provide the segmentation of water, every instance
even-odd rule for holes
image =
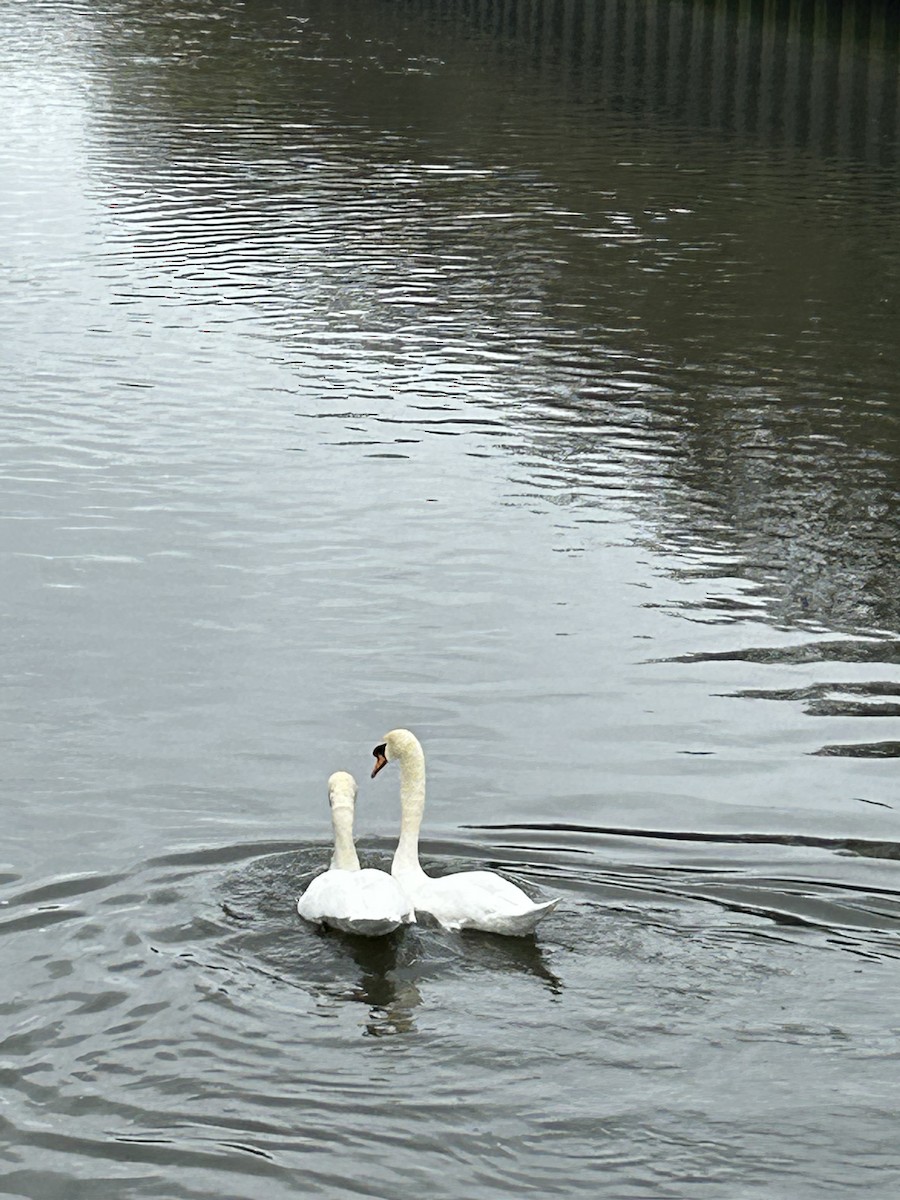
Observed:
[[[156,3],[2,5],[3,347],[2,553],[4,802],[2,1051],[5,1194],[33,1198],[372,1196],[499,1197],[512,1194],[700,1200],[897,1196],[898,752],[898,114],[896,17],[882,4],[708,4]],[[387,863],[398,823],[395,774],[368,783],[372,747],[395,724],[414,727],[429,754],[425,863],[436,871],[488,865],[561,904],[532,942],[418,929],[373,944],[313,932],[295,917],[294,897],[327,858],[326,776],[341,767],[361,779],[358,837],[365,862]]]

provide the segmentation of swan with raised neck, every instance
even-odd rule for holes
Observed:
[[[359,790],[354,778],[348,772],[338,771],[330,776],[328,782],[328,796],[331,813],[333,836],[333,849],[329,870],[360,871],[360,865],[355,846],[353,831],[355,811],[355,801]]]
[[[369,868],[361,869],[354,842],[353,829],[357,783],[351,774],[338,770],[328,779],[328,796],[332,819],[333,847],[329,869],[312,880],[296,904],[299,915],[312,923],[327,925],[345,932],[368,936],[378,936],[392,932],[403,924],[415,922],[414,911],[399,883],[384,871]]]
[[[390,761],[398,763],[400,778],[401,830],[391,869],[392,876],[399,882],[418,915],[427,914],[447,929],[475,929],[518,936],[533,933],[536,924],[557,906],[559,899],[537,904],[521,889],[495,872],[481,871],[460,872],[437,878],[429,877],[421,867],[418,854],[418,842],[425,804],[425,757],[421,744],[412,732],[406,729],[393,729],[373,751],[376,760],[372,770],[373,779]]]
[[[401,830],[390,873],[408,889],[428,878],[420,865],[418,850],[419,835],[424,812],[426,780],[425,759],[421,743],[409,730],[395,729],[387,735],[384,743],[374,749],[376,761],[372,771],[372,779],[389,761],[398,762],[400,778]]]

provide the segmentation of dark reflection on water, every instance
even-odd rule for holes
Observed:
[[[824,153],[894,161],[900,136],[900,102],[896,70],[899,25],[895,8],[884,0],[832,4],[825,0],[713,0],[701,4],[678,0],[610,0],[597,4],[584,0],[545,0],[525,5],[486,0],[455,6],[439,6],[428,0],[410,0],[404,7],[426,18],[436,15],[496,40],[539,69],[556,73],[568,99],[602,95],[608,104],[634,113],[671,115],[698,127]]]
[[[459,1196],[543,1195],[818,1200],[828,1192],[892,1200],[900,1193],[896,1140],[898,923],[896,762],[900,713],[898,575],[898,20],[892,5],[769,0],[583,2],[45,0],[4,9],[0,210],[6,247],[0,521],[4,786],[2,1116],[7,1190],[25,1198]],[[295,896],[327,859],[324,779],[339,766],[367,779],[371,746],[397,723],[421,732],[429,757],[426,863],[434,872],[484,865],[564,901],[531,942],[414,928],[376,943],[315,932],[296,917]],[[362,786],[357,818],[366,860],[386,864],[398,823],[396,789]]]
[[[475,366],[471,385],[532,440],[527,485],[548,491],[585,519],[621,497],[652,526],[651,548],[672,556],[675,577],[712,581],[698,597],[670,605],[697,620],[754,619],[897,631],[898,441],[894,335],[900,266],[897,166],[897,16],[883,5],[641,4],[509,6],[485,2],[447,13],[428,4],[382,5],[327,32],[265,5],[181,19],[134,23],[134,75],[111,74],[112,87],[141,86],[149,95],[136,147],[130,111],[112,101],[100,170],[116,172],[117,212],[129,257],[147,258],[160,299],[214,306],[248,304],[302,357],[317,358],[342,341],[353,359],[365,348],[395,377],[401,360],[412,353],[441,405]],[[716,105],[714,84],[735,88],[760,140],[711,138],[701,113],[733,114],[737,100]],[[493,83],[473,73],[487,60],[536,89],[488,121]],[[355,444],[402,456],[438,428],[419,422],[387,451],[365,434],[384,399],[360,411]],[[635,106],[650,61],[685,84],[693,101],[666,83],[658,96],[661,124]],[[762,95],[771,113],[793,114],[790,136],[807,154],[786,164],[771,147],[779,140],[759,109]],[[848,168],[830,154],[835,148],[887,156],[884,172]],[[117,177],[119,150],[149,173],[135,191]],[[564,107],[541,105],[570,73],[581,82]],[[716,588],[727,552],[735,554],[743,586]],[[336,50],[356,36],[378,48],[371,59]],[[520,42],[533,47],[540,72],[506,53]],[[338,187],[351,223],[336,221],[331,196]],[[714,50],[720,44],[747,60],[741,72]],[[495,366],[513,374],[495,395]],[[445,40],[470,24],[477,40]],[[192,69],[177,71],[189,39]],[[568,153],[547,159],[562,136]],[[185,262],[166,263],[175,245]]]

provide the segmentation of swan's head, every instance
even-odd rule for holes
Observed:
[[[332,809],[354,807],[357,791],[357,783],[352,775],[344,771],[337,771],[328,778],[328,793],[329,803]]]
[[[414,734],[405,729],[395,729],[387,734],[384,742],[375,747],[372,752],[376,760],[371,775],[373,779],[387,763],[404,757],[412,752],[421,756],[422,752],[420,744]]]

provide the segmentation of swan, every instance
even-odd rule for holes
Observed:
[[[371,774],[373,779],[389,761],[397,761],[400,773],[401,830],[390,873],[400,884],[418,914],[430,914],[442,927],[453,930],[471,929],[516,936],[530,935],[540,920],[557,907],[559,899],[537,904],[520,888],[496,873],[487,871],[459,872],[435,879],[426,875],[418,860],[418,840],[425,802],[425,761],[422,746],[414,734],[404,729],[394,729],[373,751],[376,761]]]
[[[297,902],[297,911],[302,918],[313,923],[328,925],[344,932],[368,936],[378,936],[392,932],[401,925],[415,921],[415,913],[398,882],[384,871],[360,867],[353,839],[353,823],[357,784],[352,775],[342,770],[332,774],[327,782],[334,837],[334,847],[329,869],[313,879]]]

